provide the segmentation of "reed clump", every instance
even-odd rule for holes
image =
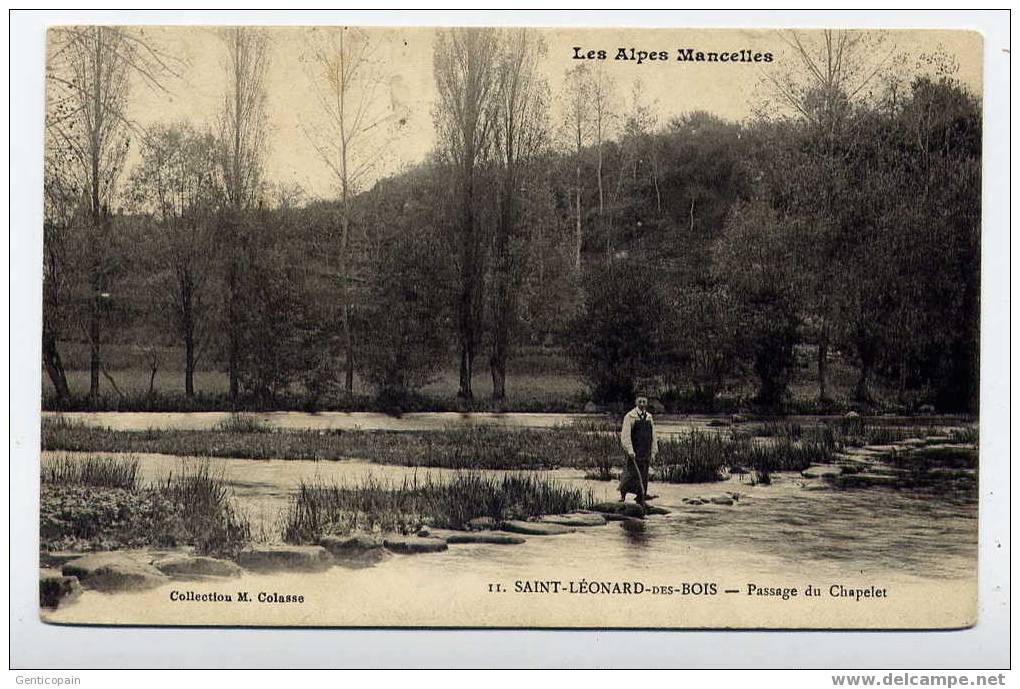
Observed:
[[[490,517],[495,520],[522,519],[547,514],[569,512],[588,507],[595,501],[592,492],[560,485],[543,477],[531,474],[512,474],[496,477],[465,471],[445,480],[428,473],[407,477],[397,483],[369,477],[357,482],[333,483],[301,483],[285,514],[282,531],[285,541],[293,543],[313,542],[325,534],[346,534],[356,530],[411,533],[423,526],[460,529],[474,517]]]
[[[249,520],[236,510],[223,477],[214,474],[207,463],[200,463],[150,484],[142,484],[137,458],[91,456],[44,459],[41,472],[40,511],[40,532],[44,547],[49,549],[102,550],[130,547],[193,545],[199,553],[223,555],[235,552],[251,539]]]

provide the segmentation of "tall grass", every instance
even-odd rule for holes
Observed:
[[[831,421],[826,421],[813,425],[805,425],[797,421],[781,420],[770,420],[734,432],[735,435],[795,441],[805,440],[831,447],[855,447],[890,444],[913,438],[924,438],[942,434],[942,429],[937,426],[900,425],[884,423],[877,423],[865,417],[850,417]]]
[[[690,434],[666,441],[660,441],[656,464],[652,471],[651,480],[672,483],[687,483],[716,481],[722,478],[723,468],[731,465],[733,461],[733,451],[739,444],[723,436],[714,433],[692,432]]]
[[[804,426],[799,422],[782,419],[778,420],[774,419],[770,419],[759,424],[755,424],[748,430],[753,437],[780,437],[784,438],[797,439],[801,438],[804,432]]]
[[[41,468],[41,483],[70,486],[86,486],[127,489],[132,490],[138,487],[138,460],[133,458],[106,457],[92,455],[80,458],[63,457],[43,460]]]
[[[824,463],[833,459],[836,446],[819,440],[794,440],[788,437],[760,439],[739,435],[730,437],[714,433],[694,432],[667,442],[660,442],[657,463],[653,470],[653,480],[674,483],[708,482],[722,479],[724,468],[740,467],[754,470],[760,478],[777,471],[800,471],[815,463]]]
[[[520,519],[545,514],[568,512],[590,506],[594,501],[592,493],[557,485],[539,476],[518,474],[495,477],[472,473],[459,473],[449,480],[437,479],[427,473],[420,477],[416,474],[398,483],[385,482],[369,477],[355,483],[301,484],[286,513],[282,530],[286,541],[293,543],[313,542],[326,533],[344,534],[359,529],[408,533],[424,525],[445,528],[462,528],[474,517],[487,516],[497,520]]]
[[[208,463],[204,462],[176,474],[171,472],[166,479],[155,484],[155,490],[170,503],[182,507],[181,526],[189,541],[195,545],[199,551],[220,553],[237,551],[251,539],[251,527],[248,519],[237,511],[232,502],[226,482],[221,475],[214,474]]]
[[[950,432],[950,437],[953,442],[961,443],[978,444],[979,442],[979,428],[975,426],[962,427],[964,428],[952,429]]]
[[[118,431],[104,428],[69,425],[44,418],[42,430],[42,447],[46,450],[101,452],[165,453],[181,456],[205,456],[262,459],[360,459],[385,464],[462,469],[535,469],[562,467],[585,468],[619,460],[621,449],[615,432],[567,426],[550,429],[509,429],[490,426],[449,427],[441,430],[416,432],[273,430],[245,421],[234,421],[232,416],[228,422],[234,430],[215,429],[210,431],[178,430]]]
[[[81,547],[81,541],[137,546],[151,545],[168,546],[183,544],[194,545],[199,552],[221,554],[234,553],[251,539],[251,528],[247,518],[236,510],[223,477],[214,474],[207,463],[189,466],[154,483],[142,485],[137,459],[86,456],[44,459],[41,470],[40,532],[45,540],[71,539],[70,546]]]
[[[818,432],[830,433],[838,444],[848,447],[858,447],[870,445],[880,445],[891,444],[914,438],[924,438],[941,433],[941,428],[934,426],[905,426],[882,424],[877,424],[864,417],[851,417],[824,424]]]
[[[257,417],[248,413],[234,413],[228,417],[217,422],[214,426],[214,430],[229,433],[265,433],[271,430],[266,424]]]

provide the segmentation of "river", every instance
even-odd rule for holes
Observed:
[[[720,619],[737,619],[736,626],[818,626],[818,614],[826,614],[826,626],[847,627],[868,626],[876,611],[858,602],[834,619],[830,608],[805,599],[784,607],[754,597],[733,608],[751,581],[803,587],[809,579],[823,588],[833,583],[880,584],[897,593],[881,603],[881,616],[903,614],[903,626],[955,626],[968,623],[973,611],[977,549],[977,493],[944,495],[878,488],[839,490],[794,474],[776,474],[771,486],[752,486],[740,477],[712,484],[653,484],[658,503],[672,512],[637,525],[614,523],[553,537],[530,537],[523,546],[455,545],[444,553],[393,557],[365,571],[337,567],[319,574],[248,575],[225,586],[203,582],[192,586],[197,590],[302,591],[315,603],[298,623],[353,626],[378,624],[380,619],[403,625],[487,625],[600,626],[611,618],[616,626],[718,626]],[[272,540],[291,493],[303,481],[355,481],[367,476],[396,481],[417,474],[445,475],[447,470],[385,466],[356,461],[210,459],[231,487],[237,503]],[[55,622],[206,624],[292,624],[294,611],[272,605],[248,607],[166,603],[177,582],[149,592],[115,595],[86,591],[78,601],[45,616]],[[649,606],[642,614],[618,602],[573,595],[539,600],[525,595],[498,596],[487,592],[489,583],[536,579],[623,578],[674,585],[683,582],[715,582],[720,593],[687,606]],[[151,481],[202,459],[137,454],[143,476]],[[585,480],[581,471],[562,469],[542,472],[553,480],[592,490],[597,498],[614,499],[614,484]],[[685,505],[684,497],[720,495],[724,491],[738,491],[742,497],[733,505]],[[923,608],[933,598],[952,602]]]

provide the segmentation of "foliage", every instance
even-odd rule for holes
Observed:
[[[748,345],[746,352],[759,382],[757,401],[766,408],[778,408],[784,400],[794,360],[793,349],[797,335],[798,316],[796,270],[795,259],[786,235],[789,219],[783,223],[774,210],[759,202],[737,205],[730,216],[716,249],[717,267],[721,277],[729,286],[737,303],[737,314]]]
[[[621,261],[592,269],[586,279],[585,302],[581,313],[572,328],[571,351],[581,375],[591,385],[593,398],[596,402],[625,403],[633,400],[637,387],[657,375],[663,362],[662,347],[665,304],[653,274],[644,266],[636,262]]]
[[[40,512],[40,536],[47,549],[106,550],[128,547],[194,545],[201,554],[231,555],[250,540],[251,532],[247,519],[236,511],[222,478],[214,475],[207,464],[196,465],[149,486],[140,486],[137,475],[138,461],[92,456],[80,458],[61,458],[43,465]]]

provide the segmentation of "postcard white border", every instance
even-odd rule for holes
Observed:
[[[10,246],[10,565],[11,665],[16,668],[165,667],[466,667],[889,668],[1002,668],[1009,664],[1010,452],[1010,371],[1009,170],[1009,14],[1004,11],[580,11],[228,11],[185,9],[172,11],[84,10],[13,11],[10,16]],[[782,27],[978,29],[985,35],[982,284],[980,574],[979,623],[971,629],[947,632],[582,631],[215,629],[62,627],[41,624],[37,613],[38,497],[41,294],[41,216],[44,53],[45,26],[70,23],[237,24],[499,25],[761,28]]]

